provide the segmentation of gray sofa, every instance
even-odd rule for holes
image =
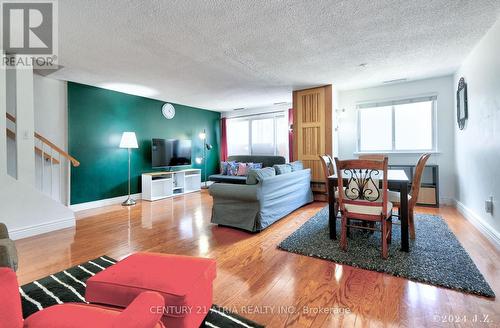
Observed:
[[[284,157],[280,156],[276,156],[254,155],[236,155],[234,156],[229,156],[227,161],[232,161],[248,163],[250,162],[255,163],[262,163],[264,167],[271,167],[276,164],[284,164],[286,161]],[[210,175],[208,179],[209,181],[230,183],[237,184],[246,184],[246,176],[231,176],[219,174],[214,175]]]
[[[9,267],[16,271],[18,266],[18,262],[17,251],[14,242],[9,237],[8,231],[6,225],[0,222],[0,267]]]
[[[304,205],[313,201],[313,196],[310,185],[311,177],[311,172],[309,168],[289,173],[263,178],[254,185],[226,183],[215,183],[210,186],[209,192],[213,197],[213,205],[211,222],[216,224],[238,228],[253,232],[260,231],[282,218],[296,209]]]

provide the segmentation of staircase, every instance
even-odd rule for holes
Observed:
[[[6,224],[13,239],[18,239],[64,228],[70,228],[75,226],[75,215],[69,208],[69,190],[70,170],[81,165],[78,161],[61,148],[35,130],[33,73],[31,69],[23,67],[22,69],[0,67],[0,131],[6,130],[5,134],[0,133],[0,200],[2,204],[0,208],[0,221]]]
[[[62,192],[65,188],[65,178],[66,172],[63,164],[67,161],[67,166],[78,167],[80,162],[46,138],[38,133],[34,132],[35,143],[34,150],[36,156],[35,159],[37,163],[35,171],[36,186],[38,190],[48,195],[53,199],[67,206],[69,205],[69,197],[64,196]],[[6,118],[11,126],[6,126],[6,135],[9,140],[15,143],[16,139],[16,134],[15,129],[16,119],[11,113],[6,113]],[[15,173],[7,171],[11,176],[15,177]]]

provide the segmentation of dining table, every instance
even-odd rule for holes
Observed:
[[[399,218],[401,222],[401,250],[405,252],[409,252],[409,233],[408,218],[409,214],[408,205],[408,190],[409,180],[404,170],[398,169],[389,169],[387,172],[388,188],[389,190],[398,191],[400,194],[400,207],[398,210]],[[338,180],[336,175],[332,175],[328,177],[328,186],[329,218],[329,229],[330,239],[337,239],[336,223],[338,210],[338,204],[335,198],[335,191],[338,186]],[[343,184],[348,185],[348,178],[345,176]]]

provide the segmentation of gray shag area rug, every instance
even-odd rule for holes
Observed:
[[[415,218],[416,240],[410,240],[410,253],[400,251],[400,229],[398,225],[393,226],[392,243],[389,248],[389,259],[383,260],[380,255],[381,248],[379,232],[371,233],[365,230],[351,229],[351,236],[348,240],[348,250],[345,252],[339,249],[340,229],[340,219],[337,220],[337,240],[329,239],[328,220],[328,207],[324,207],[295,232],[279,244],[278,248],[291,252],[332,261],[338,263],[369,270],[386,273],[420,282],[448,288],[482,296],[494,298],[495,294],[468,254],[442,219],[438,216],[417,214]]]

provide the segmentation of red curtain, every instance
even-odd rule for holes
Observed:
[[[227,135],[226,118],[221,118],[220,122],[221,140],[221,145],[220,149],[221,155],[220,153],[221,161],[226,161],[227,159],[228,154],[227,147]]]
[[[289,160],[290,162],[293,161],[293,119],[294,121],[293,112],[293,108],[290,108],[288,111],[288,123],[289,129],[288,133],[289,151]]]

